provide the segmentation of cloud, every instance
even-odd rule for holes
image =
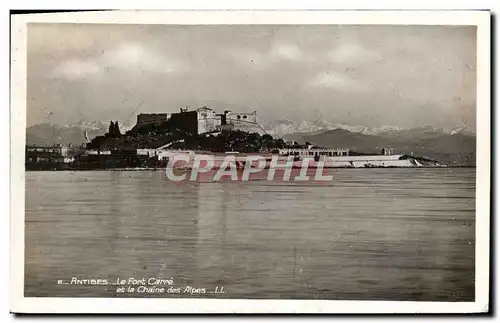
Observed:
[[[281,44],[272,48],[269,53],[273,58],[280,59],[296,61],[304,58],[304,56],[300,48],[294,45],[285,44]]]
[[[365,88],[362,83],[353,79],[347,77],[341,74],[332,72],[321,72],[308,81],[307,86],[315,88],[331,88],[343,90],[354,90],[359,91]]]
[[[153,50],[149,50],[138,44],[131,43],[127,43],[104,53],[100,60],[101,65],[111,67],[117,67],[125,70],[134,71],[139,71],[161,73],[171,73],[179,70],[182,64],[178,61],[170,58],[165,55],[161,55]]]
[[[349,62],[353,62],[372,61],[381,59],[382,57],[378,52],[366,49],[358,44],[351,43],[349,44],[343,44],[337,47],[328,53],[328,57],[331,61],[336,63]]]
[[[298,46],[289,44],[279,44],[272,46],[268,51],[259,51],[252,48],[241,48],[229,49],[225,51],[228,56],[235,61],[256,69],[265,69],[274,65],[275,64],[288,61],[293,62],[306,61],[307,57],[303,51]]]
[[[447,124],[462,124],[461,115],[465,114],[459,106],[471,107],[469,116],[473,116],[475,111],[477,50],[476,29],[470,26],[342,26],[310,25],[304,26],[230,25],[204,26],[93,24],[33,24],[28,27],[28,104],[32,121],[50,110],[57,112],[61,119],[81,118],[75,107],[90,119],[127,118],[130,113],[124,104],[119,104],[124,98],[132,105],[147,98],[142,111],[159,110],[170,111],[194,102],[203,104],[210,100],[259,110],[259,114],[265,118],[279,118],[286,116],[302,121],[309,119],[309,110],[316,109],[324,115],[349,120],[351,114],[358,109],[359,122],[368,125],[384,122],[384,118],[373,120],[363,115],[371,113],[390,118],[396,125],[422,124],[426,119],[413,120],[406,113],[418,114],[422,106],[433,107],[432,121]],[[405,110],[405,114],[393,114],[394,106]],[[85,79],[85,86],[75,81]]]
[[[279,43],[272,46],[269,50],[263,51],[259,51],[252,48],[241,48],[226,50],[227,54],[234,60],[240,63],[246,64],[259,69],[264,69],[281,62],[318,64],[318,62],[325,62],[339,64],[373,62],[384,58],[379,52],[367,49],[355,43],[350,43],[342,44],[329,51],[318,51],[306,50],[292,43]]]
[[[229,49],[225,50],[226,54],[233,60],[238,63],[252,67],[257,69],[266,68],[270,62],[266,56],[262,53],[258,51],[251,49]]]
[[[160,74],[169,74],[180,70],[184,65],[178,60],[171,59],[152,50],[135,43],[125,43],[117,47],[102,52],[97,57],[87,60],[83,60],[72,58],[62,61],[54,70],[54,75],[58,77],[63,77],[72,80],[85,78],[98,75],[113,68],[119,69],[126,72],[150,72]]]
[[[56,67],[54,71],[54,75],[59,77],[63,77],[71,80],[76,79],[81,79],[86,78],[89,76],[95,75],[101,72],[100,66],[94,62],[75,59],[70,59],[62,62]]]
[[[102,59],[105,63],[113,65],[126,67],[129,66],[133,67],[142,63],[149,64],[147,60],[151,54],[147,53],[145,49],[141,46],[137,44],[130,43],[128,44],[124,44],[118,47],[111,50],[105,52]]]

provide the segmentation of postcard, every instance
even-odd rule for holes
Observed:
[[[484,11],[99,11],[11,15],[11,312],[22,313],[481,313],[489,311],[490,170],[490,12]]]

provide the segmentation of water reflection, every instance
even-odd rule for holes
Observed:
[[[467,169],[457,170],[365,170],[330,170],[335,181],[318,185],[308,182],[270,182],[264,181],[203,183],[167,181],[163,172],[29,172],[27,177],[26,224],[26,296],[132,296],[116,294],[116,287],[87,288],[79,286],[57,286],[54,281],[74,276],[101,278],[155,277],[174,278],[177,285],[212,289],[222,285],[228,293],[217,297],[245,298],[356,299],[401,300],[474,300],[474,170]]]

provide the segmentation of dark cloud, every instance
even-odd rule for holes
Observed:
[[[323,118],[351,125],[377,126],[391,125],[408,127],[430,125],[449,128],[466,125],[475,129],[476,93],[476,27],[440,26],[179,26],[157,25],[51,24],[31,24],[28,28],[28,125],[45,121],[72,123],[85,119],[96,120],[118,119],[123,123],[139,103],[145,101],[138,112],[177,111],[180,107],[210,104],[216,109],[230,107],[248,111],[257,110],[262,119],[293,118],[299,120]]]

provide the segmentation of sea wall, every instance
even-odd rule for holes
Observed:
[[[384,161],[395,161],[399,160],[402,155],[371,155],[369,156],[340,156],[326,157],[325,160],[329,161],[340,162],[344,162],[346,161],[353,162],[379,161],[381,162]]]
[[[327,168],[365,168],[388,167],[419,167],[423,165],[412,159],[399,159],[402,155],[375,155],[371,156],[348,156],[326,157],[322,163],[315,161],[313,157],[306,157],[301,160],[293,161],[292,163],[288,163],[288,156],[280,156],[276,163],[278,167],[282,167],[286,165],[290,165],[294,168],[300,168],[307,164],[307,167],[312,168],[322,167]],[[193,167],[194,159],[196,155],[200,159],[200,163],[199,167],[207,167],[207,160],[212,160],[215,168],[223,166],[223,162],[228,155],[223,154],[195,153],[191,151],[183,151],[175,152],[171,151],[160,153],[161,157],[173,158],[177,155],[189,155],[189,162],[180,162],[175,164],[181,167]],[[244,154],[235,154],[234,159],[237,163],[238,167],[242,167],[250,155]],[[271,163],[272,155],[265,155],[266,163],[266,167],[271,167]],[[260,164],[257,159],[252,162],[252,167],[256,167]]]

